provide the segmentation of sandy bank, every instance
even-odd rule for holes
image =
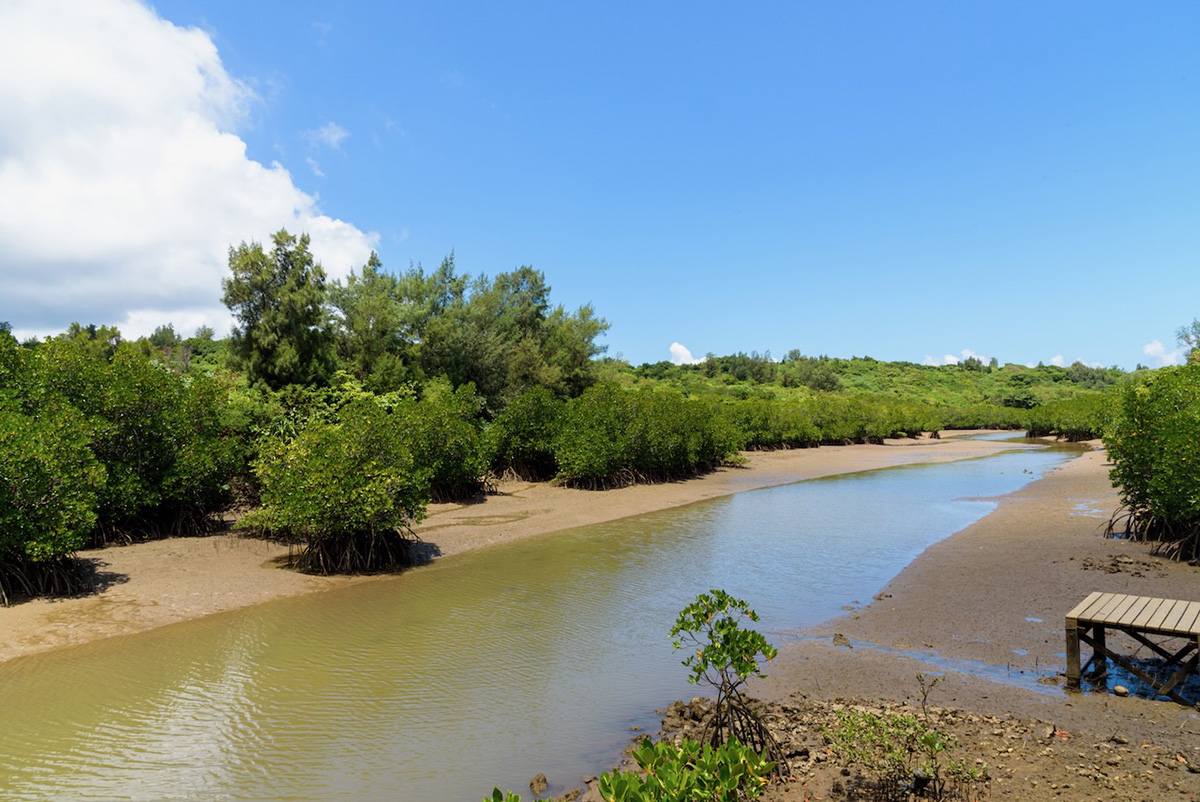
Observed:
[[[313,592],[358,581],[387,581],[383,578],[317,578],[278,568],[287,548],[262,541],[222,535],[165,540],[80,553],[94,568],[99,593],[83,598],[31,601],[0,610],[0,660],[152,628],[283,597]],[[884,445],[861,445],[747,454],[745,467],[728,468],[694,480],[598,492],[564,489],[543,484],[507,483],[478,503],[433,505],[417,533],[445,556],[493,544],[677,506],[747,490],[811,478],[916,463],[949,461],[982,456],[1010,446],[992,442],[924,439],[890,442]]]

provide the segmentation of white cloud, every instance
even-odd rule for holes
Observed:
[[[330,121],[319,128],[303,132],[304,136],[313,147],[322,145],[338,151],[342,142],[351,135],[349,131],[334,122]]]
[[[974,358],[986,364],[990,361],[989,357],[978,353],[968,348],[961,351],[963,361],[964,360]]]
[[[1062,367],[1065,363],[1064,357],[1061,355],[1055,355],[1049,360],[1049,364],[1056,366]]]
[[[306,161],[311,170],[316,177],[325,177],[325,174],[322,170],[319,163],[314,159],[307,156]]]
[[[1169,351],[1161,341],[1155,339],[1143,346],[1143,353],[1158,363],[1151,367],[1158,367],[1181,364],[1183,360],[1183,351],[1179,348]]]
[[[960,355],[944,354],[940,360],[928,354],[924,357],[923,364],[928,366],[957,365],[961,362],[972,358],[977,359],[986,365],[991,359],[968,348],[960,350]]]
[[[313,253],[331,276],[340,276],[366,260],[378,237],[322,213],[315,198],[297,188],[283,165],[253,162],[234,129],[257,99],[250,88],[225,72],[212,38],[201,30],[176,27],[136,0],[5,0],[0,6],[0,260],[3,300],[0,318],[9,320],[20,337],[57,332],[73,321],[118,325],[126,336],[148,334],[159,324],[174,321],[181,332],[205,323],[223,334],[230,319],[220,299],[229,246],[245,241],[265,241],[279,228],[311,234]]]
[[[669,348],[671,355],[670,361],[674,364],[678,365],[691,364],[698,364],[704,362],[706,358],[694,358],[690,350],[678,342],[673,342]]]

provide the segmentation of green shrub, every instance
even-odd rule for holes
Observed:
[[[1114,465],[1110,475],[1121,495],[1122,507],[1108,525],[1108,534],[1124,533],[1138,540],[1155,542],[1159,551],[1176,559],[1190,560],[1200,556],[1200,365],[1156,370],[1122,388],[1113,421],[1103,439]]]
[[[725,402],[722,409],[727,419],[742,435],[743,447],[749,449],[799,448],[817,446],[821,441],[821,434],[807,405],[794,402],[753,398],[742,401]]]
[[[112,535],[178,533],[184,526],[193,527],[230,501],[229,481],[245,465],[243,439],[224,424],[225,393],[212,378],[202,375],[177,376],[129,344],[118,345],[110,360],[78,340],[61,339],[47,342],[35,350],[21,390],[25,408],[49,403],[74,406],[86,421],[90,448],[105,470],[106,482],[96,497],[97,527],[92,540],[102,543]]]
[[[1017,429],[1026,427],[1026,410],[985,403],[980,403],[967,406],[948,407],[940,410],[944,429],[955,430],[986,429]]]
[[[429,469],[430,494],[434,500],[443,501],[468,497],[480,491],[491,460],[487,442],[482,429],[483,399],[476,395],[473,384],[465,384],[454,390],[446,379],[437,379],[425,384],[420,402],[410,400],[396,404],[395,409],[401,415],[410,434],[415,464],[422,469]]]
[[[488,428],[493,471],[499,475],[509,471],[529,480],[549,479],[557,470],[553,446],[564,404],[546,387],[533,387],[518,395],[495,419]]]
[[[81,589],[74,567],[63,562],[83,546],[96,521],[96,496],[103,491],[105,472],[89,448],[87,428],[80,415],[67,406],[44,405],[37,415],[25,415],[12,404],[0,401],[0,601],[7,603],[8,596],[75,592]]]
[[[263,441],[254,468],[260,484],[263,506],[239,521],[239,528],[254,529],[302,544],[303,548],[296,563],[300,570],[317,573],[349,573],[387,570],[409,564],[413,558],[406,534],[410,525],[422,519],[429,496],[430,469],[414,462],[410,425],[401,414],[390,411],[372,398],[355,400],[340,410],[336,424],[313,418],[293,437],[277,435]]]
[[[688,398],[673,390],[624,390],[615,384],[603,383],[594,386],[566,404],[554,442],[554,454],[559,467],[558,481],[575,486],[594,488],[612,487],[643,481],[661,481],[691,476],[713,468],[735,455],[744,437],[715,402]]]
[[[1054,436],[1072,442],[1101,438],[1110,420],[1114,396],[1108,393],[1095,393],[1047,403],[1027,411],[1028,437],[1039,437]]]

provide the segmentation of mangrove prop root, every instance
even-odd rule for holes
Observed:
[[[1104,533],[1106,537],[1124,537],[1135,542],[1153,543],[1154,554],[1176,561],[1190,561],[1200,557],[1200,526],[1193,524],[1176,524],[1148,511],[1124,505],[1114,513],[1105,527]]]
[[[419,561],[414,548],[419,539],[412,533],[403,534],[394,530],[379,532],[340,533],[311,540],[303,545],[299,553],[290,555],[294,567],[301,572],[319,575],[373,573],[386,572],[412,566]]]
[[[91,592],[94,587],[83,571],[74,554],[47,561],[35,562],[24,559],[11,559],[0,561],[0,605],[7,606],[15,600],[45,596],[71,596]]]
[[[706,722],[700,741],[716,747],[735,737],[742,745],[752,749],[774,763],[771,776],[782,779],[792,776],[791,769],[782,747],[759,716],[750,707],[747,700],[734,688],[719,690],[711,718]]]

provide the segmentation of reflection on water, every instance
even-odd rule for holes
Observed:
[[[616,760],[634,725],[654,726],[653,709],[693,692],[665,635],[677,612],[699,592],[717,586],[750,600],[763,616],[761,628],[774,633],[832,618],[853,600],[869,598],[926,546],[975,521],[995,506],[985,498],[1009,492],[1077,451],[1023,449],[979,460],[891,469],[772,488],[446,558],[397,578],[264,605],[159,630],[0,664],[0,799],[477,800],[494,785],[522,789],[539,770],[564,787]]]

